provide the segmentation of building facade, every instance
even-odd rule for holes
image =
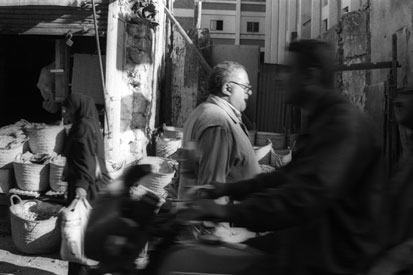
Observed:
[[[199,6],[199,10],[201,15],[199,25],[202,28],[208,28],[213,42],[215,44],[244,45],[256,45],[260,46],[261,52],[265,52],[266,22],[266,0],[205,0],[201,1],[187,0],[176,0],[174,3],[174,14],[186,30],[194,27],[194,17],[195,9]]]
[[[365,0],[201,0],[174,0],[174,14],[186,30],[194,27],[196,13],[200,12],[198,26],[209,29],[214,44],[247,45],[260,45],[264,63],[279,64],[286,64],[286,47],[291,40],[297,38],[316,38],[339,22],[340,17],[348,12],[355,11],[359,9],[369,1]]]

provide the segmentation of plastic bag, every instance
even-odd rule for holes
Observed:
[[[74,262],[86,265],[96,265],[98,262],[85,258],[84,247],[84,240],[85,232],[87,225],[91,209],[92,209],[90,205],[86,199],[78,200],[80,199],[75,199],[71,204],[62,211],[61,224],[62,239],[60,253],[62,259],[70,262]]]

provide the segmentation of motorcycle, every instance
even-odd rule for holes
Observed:
[[[85,251],[87,257],[100,262],[93,274],[154,274],[158,275],[177,274],[209,274],[241,274],[247,270],[252,270],[261,263],[269,258],[268,254],[243,244],[225,243],[211,235],[200,236],[197,240],[185,241],[179,239],[188,227],[188,222],[179,219],[177,214],[182,202],[175,200],[164,200],[142,185],[146,175],[151,172],[146,167],[139,165],[130,168],[121,180],[112,184],[110,188],[94,203],[85,237]],[[148,261],[147,265],[138,269],[134,261],[142,254],[146,254]],[[133,184],[135,191],[132,196],[128,191]],[[246,274],[253,274],[252,271]]]

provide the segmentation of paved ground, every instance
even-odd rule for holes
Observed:
[[[59,255],[57,252],[49,255],[25,255],[17,250],[14,245],[10,234],[9,221],[7,214],[7,207],[3,205],[0,205],[0,275],[67,275],[67,262],[59,259]]]

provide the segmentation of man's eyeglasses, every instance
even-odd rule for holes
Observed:
[[[230,81],[227,83],[232,83],[237,85],[243,89],[246,94],[251,95],[252,93],[252,85],[248,85],[242,84],[234,81]]]

